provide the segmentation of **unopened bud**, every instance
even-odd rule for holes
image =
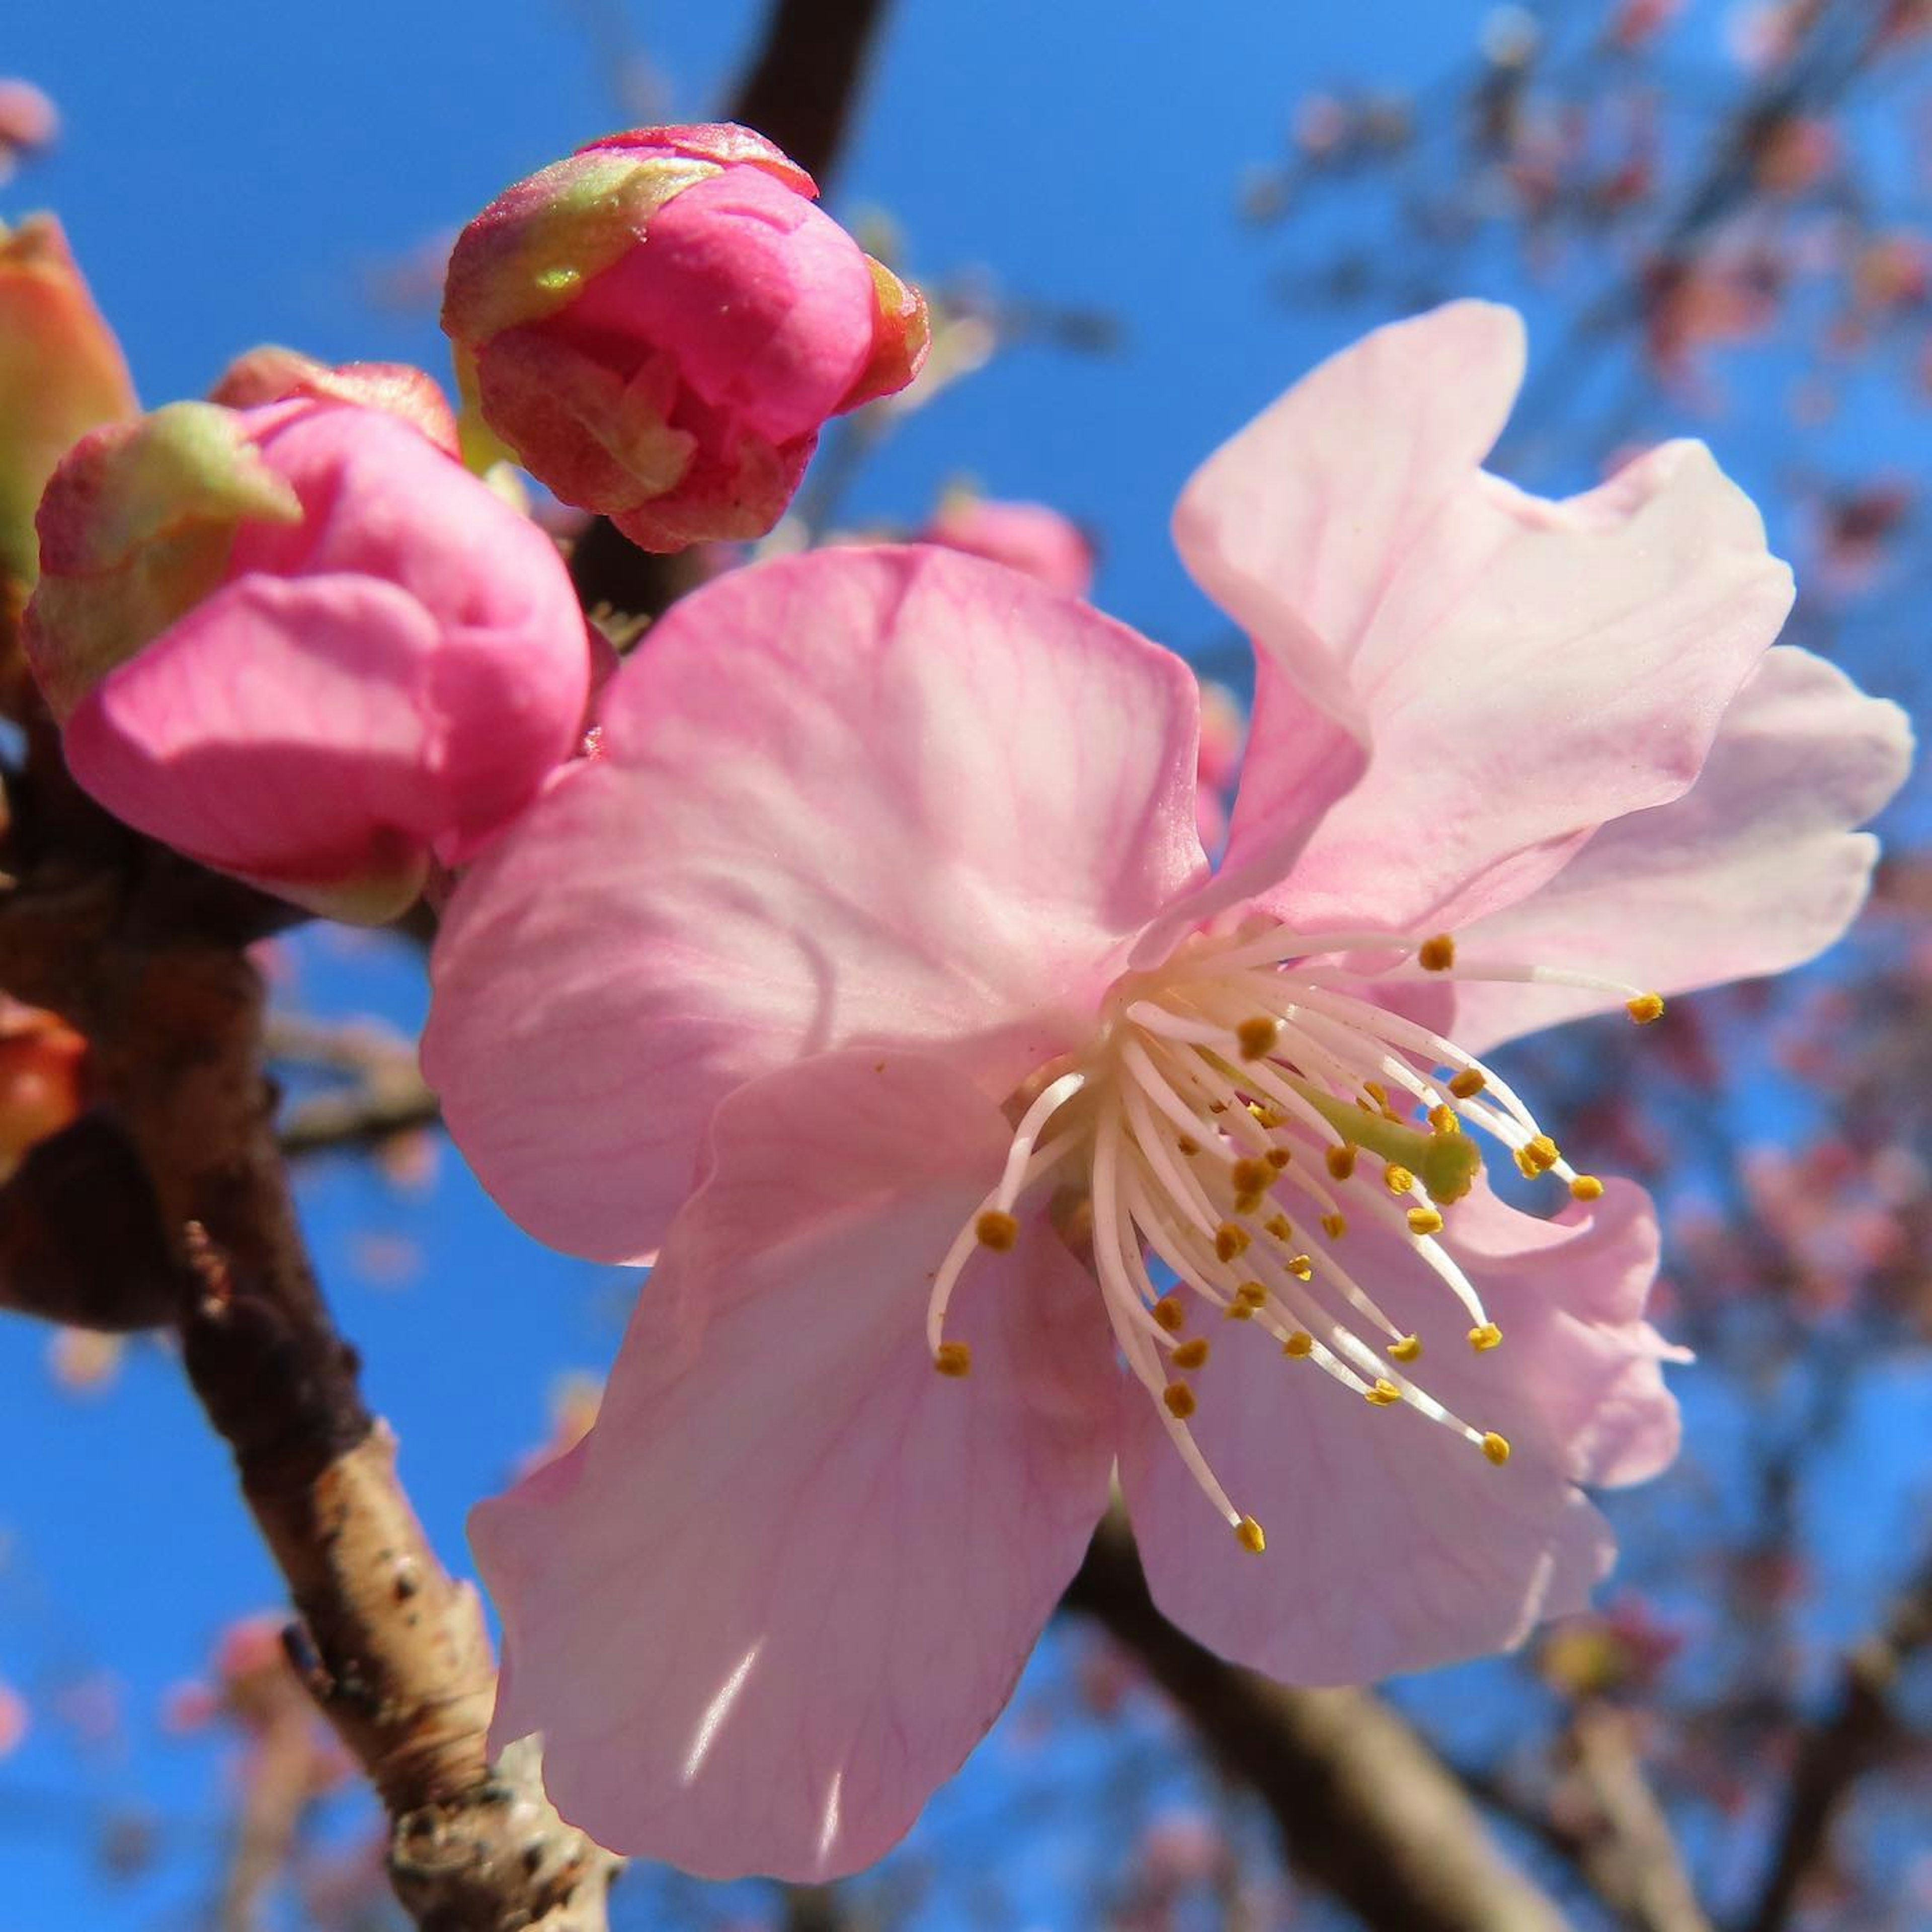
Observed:
[[[0,225],[0,594],[10,584],[21,604],[32,586],[36,570],[35,506],[57,460],[80,436],[99,425],[132,416],[137,406],[121,349],[92,300],[58,223],[42,215],[10,232]]]
[[[68,764],[81,785],[125,822],[200,861],[334,916],[374,923],[395,916],[417,897],[434,863],[460,864],[520,810],[578,743],[590,669],[584,620],[550,538],[413,425],[412,414],[334,398],[370,377],[256,358],[224,380],[226,393],[295,383],[286,399],[245,410],[186,402],[83,439],[50,482],[40,514],[43,572],[25,625],[29,662],[62,726]],[[422,386],[387,371],[374,386],[421,400]]]
[[[826,418],[904,386],[919,368],[927,344],[925,304],[814,206],[814,184],[776,148],[746,129],[721,125],[644,129],[604,138],[505,190],[459,237],[450,262],[442,316],[466,387],[486,424],[562,500],[604,514],[642,548],[668,552],[707,540],[750,538],[770,530],[790,501]]]

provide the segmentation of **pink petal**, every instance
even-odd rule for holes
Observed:
[[[1525,348],[1521,320],[1508,308],[1467,301],[1379,330],[1325,362],[1210,456],[1184,488],[1174,512],[1174,538],[1184,562],[1204,590],[1252,636],[1257,657],[1256,696],[1242,783],[1222,872],[1198,910],[1203,916],[1283,878],[1323,814],[1362,776],[1371,727],[1364,693],[1354,687],[1352,662],[1372,626],[1391,567],[1424,537],[1446,502],[1467,484],[1501,430],[1522,378]]]
[[[68,720],[64,746],[76,780],[118,818],[194,857],[224,870],[271,878],[324,882],[362,873],[388,854],[418,880],[426,858],[420,844],[442,826],[442,794],[424,747],[434,722],[417,698],[440,643],[434,621],[418,602],[394,586],[361,576],[329,575],[291,580],[253,575],[216,592],[95,687]]]
[[[956,1295],[947,1333],[972,1347],[970,1378],[935,1375],[923,1332],[930,1274],[998,1172],[1007,1132],[995,1108],[934,1063],[848,1053],[790,1068],[724,1100],[714,1121],[709,1180],[679,1217],[632,1323],[597,1424],[580,1449],[475,1513],[472,1532],[481,1568],[502,1614],[510,1670],[492,1735],[496,1744],[541,1728],[549,1790],[563,1814],[604,1844],[715,1877],[758,1871],[806,1880],[854,1870],[889,1849],[998,1714],[1107,1500],[1117,1380],[1099,1296],[1040,1217],[1008,1256],[982,1256]]]
[[[1182,497],[1176,536],[1196,577],[1255,633],[1263,662],[1254,729],[1230,848],[1236,862],[1295,854],[1294,877],[1268,909],[1306,925],[1459,923],[1533,890],[1601,823],[1678,796],[1694,778],[1724,709],[1780,625],[1790,599],[1789,573],[1766,552],[1757,513],[1698,445],[1668,445],[1585,497],[1550,504],[1519,493],[1478,470],[1520,379],[1520,326],[1508,312],[1462,303],[1376,334],[1324,366],[1212,459]],[[1340,778],[1350,731],[1369,744],[1367,772],[1311,832],[1305,769]]]
[[[1865,696],[1838,669],[1801,649],[1780,646],[1768,653],[1726,712],[1701,776],[1682,799],[1608,825],[1535,895],[1468,926],[1458,938],[1463,956],[1586,970],[1668,994],[1786,969],[1814,956],[1840,938],[1864,902],[1876,842],[1852,830],[1877,812],[1904,780],[1912,753],[1910,723],[1895,705]],[[1481,1053],[1498,1041],[1621,1004],[1618,997],[1556,986],[1459,982],[1453,1036],[1467,1050]]]
[[[1406,1246],[1362,1226],[1343,1238],[1341,1257],[1397,1322],[1421,1336],[1425,1352],[1413,1370],[1420,1386],[1477,1427],[1504,1434],[1514,1450],[1505,1467],[1406,1405],[1379,1409],[1250,1328],[1228,1323],[1198,1382],[1197,1436],[1236,1504],[1262,1522],[1270,1546],[1258,1558],[1241,1549],[1184,1473],[1154,1419],[1130,1405],[1121,1474],[1154,1594],[1168,1615],[1221,1654],[1292,1683],[1358,1682],[1514,1646],[1541,1619],[1581,1607],[1612,1553],[1607,1529],[1574,1484],[1635,1480],[1666,1462],[1676,1444],[1676,1409],[1658,1371],[1664,1347],[1638,1315],[1657,1258],[1654,1220],[1640,1190],[1615,1184],[1589,1216],[1574,1207],[1562,1222],[1541,1222],[1500,1205],[1483,1187],[1450,1210],[1450,1240],[1505,1334],[1502,1348],[1479,1356],[1466,1345],[1467,1316]]]
[[[826,550],[734,573],[679,602],[627,662],[604,693],[601,757],[570,772],[458,888],[438,941],[424,1063],[458,1143],[498,1202],[540,1239],[603,1259],[635,1257],[655,1247],[686,1191],[704,1121],[722,1094],[802,1055],[860,1042],[924,1046],[953,1058],[993,1099],[1081,1036],[1126,940],[1204,865],[1193,824],[1195,686],[1184,664],[1088,608],[994,566],[934,549]]]

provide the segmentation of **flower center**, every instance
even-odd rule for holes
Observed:
[[[1482,1163],[1478,1132],[1506,1148],[1526,1176],[1553,1175],[1581,1201],[1600,1197],[1601,1182],[1572,1168],[1517,1095],[1484,1064],[1441,1035],[1364,994],[1435,977],[1577,985],[1617,994],[1640,1024],[1662,1016],[1659,996],[1594,976],[1505,962],[1460,959],[1448,934],[1418,939],[1365,932],[1297,933],[1277,926],[1263,933],[1192,938],[1158,970],[1127,975],[1111,990],[1090,1048],[1064,1072],[1047,1068],[1030,1084],[999,1183],[954,1240],[933,1282],[927,1326],[935,1368],[952,1377],[970,1372],[968,1345],[943,1339],[946,1309],[964,1269],[979,1249],[1010,1250],[1019,1234],[1014,1208],[1035,1186],[1072,1166],[1090,1208],[1091,1263],[1119,1348],[1196,1482],[1248,1550],[1264,1548],[1262,1527],[1232,1502],[1188,1426],[1202,1399],[1192,1376],[1208,1362],[1211,1342],[1190,1324],[1210,1310],[1349,1388],[1375,1407],[1412,1406],[1500,1467],[1510,1456],[1507,1440],[1445,1407],[1418,1379],[1422,1338],[1394,1323],[1348,1264],[1350,1226],[1378,1226],[1402,1241],[1438,1279],[1472,1349],[1486,1354],[1503,1340],[1474,1284],[1440,1238]]]

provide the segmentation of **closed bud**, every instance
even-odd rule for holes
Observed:
[[[491,432],[562,500],[602,514],[645,549],[670,552],[703,541],[751,538],[771,529],[790,500],[826,418],[904,386],[923,361],[928,335],[924,302],[818,208],[811,178],[749,130],[721,125],[636,130],[599,141],[507,190],[464,230],[452,254],[442,317],[466,391]]]
[[[79,783],[123,820],[197,860],[331,916],[374,922],[394,916],[416,898],[434,863],[461,864],[523,807],[578,741],[590,667],[585,626],[566,570],[548,537],[412,424],[412,412],[335,400],[332,385],[368,385],[421,402],[415,383],[247,358],[223,386],[238,395],[293,382],[288,399],[241,410],[184,402],[82,440],[50,480],[40,512],[43,572],[25,626],[30,663],[62,727],[68,762]]]
[[[121,348],[92,301],[57,222],[42,215],[10,232],[0,225],[0,598],[10,586],[22,603],[34,581],[37,553],[33,519],[41,491],[60,456],[86,430],[133,416],[137,406]]]
[[[459,454],[457,423],[448,400],[434,380],[424,372],[409,364],[367,362],[332,367],[294,350],[264,344],[235,359],[208,394],[210,401],[237,410],[294,398],[347,402],[386,411],[409,423],[451,455]]]

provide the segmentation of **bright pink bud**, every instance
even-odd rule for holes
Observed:
[[[1076,524],[1051,506],[1034,502],[994,501],[960,491],[944,500],[920,539],[1006,565],[1068,595],[1084,597],[1091,588],[1094,566],[1094,548]]]
[[[42,576],[27,616],[27,650],[44,694],[63,723],[68,761],[81,784],[124,821],[195,858],[332,916],[379,922],[411,904],[435,862],[460,863],[521,808],[575,746],[587,694],[590,662],[584,624],[566,572],[549,538],[405,421],[384,410],[308,395],[250,410],[184,403],[84,438],[55,472],[39,514]]]
[[[723,125],[636,130],[597,142],[508,189],[461,233],[451,257],[442,322],[487,424],[530,471],[566,502],[605,514],[643,548],[670,552],[703,541],[754,538],[770,529],[790,500],[826,418],[904,386],[922,362],[928,340],[925,304],[815,207],[811,178],[749,130]]]

